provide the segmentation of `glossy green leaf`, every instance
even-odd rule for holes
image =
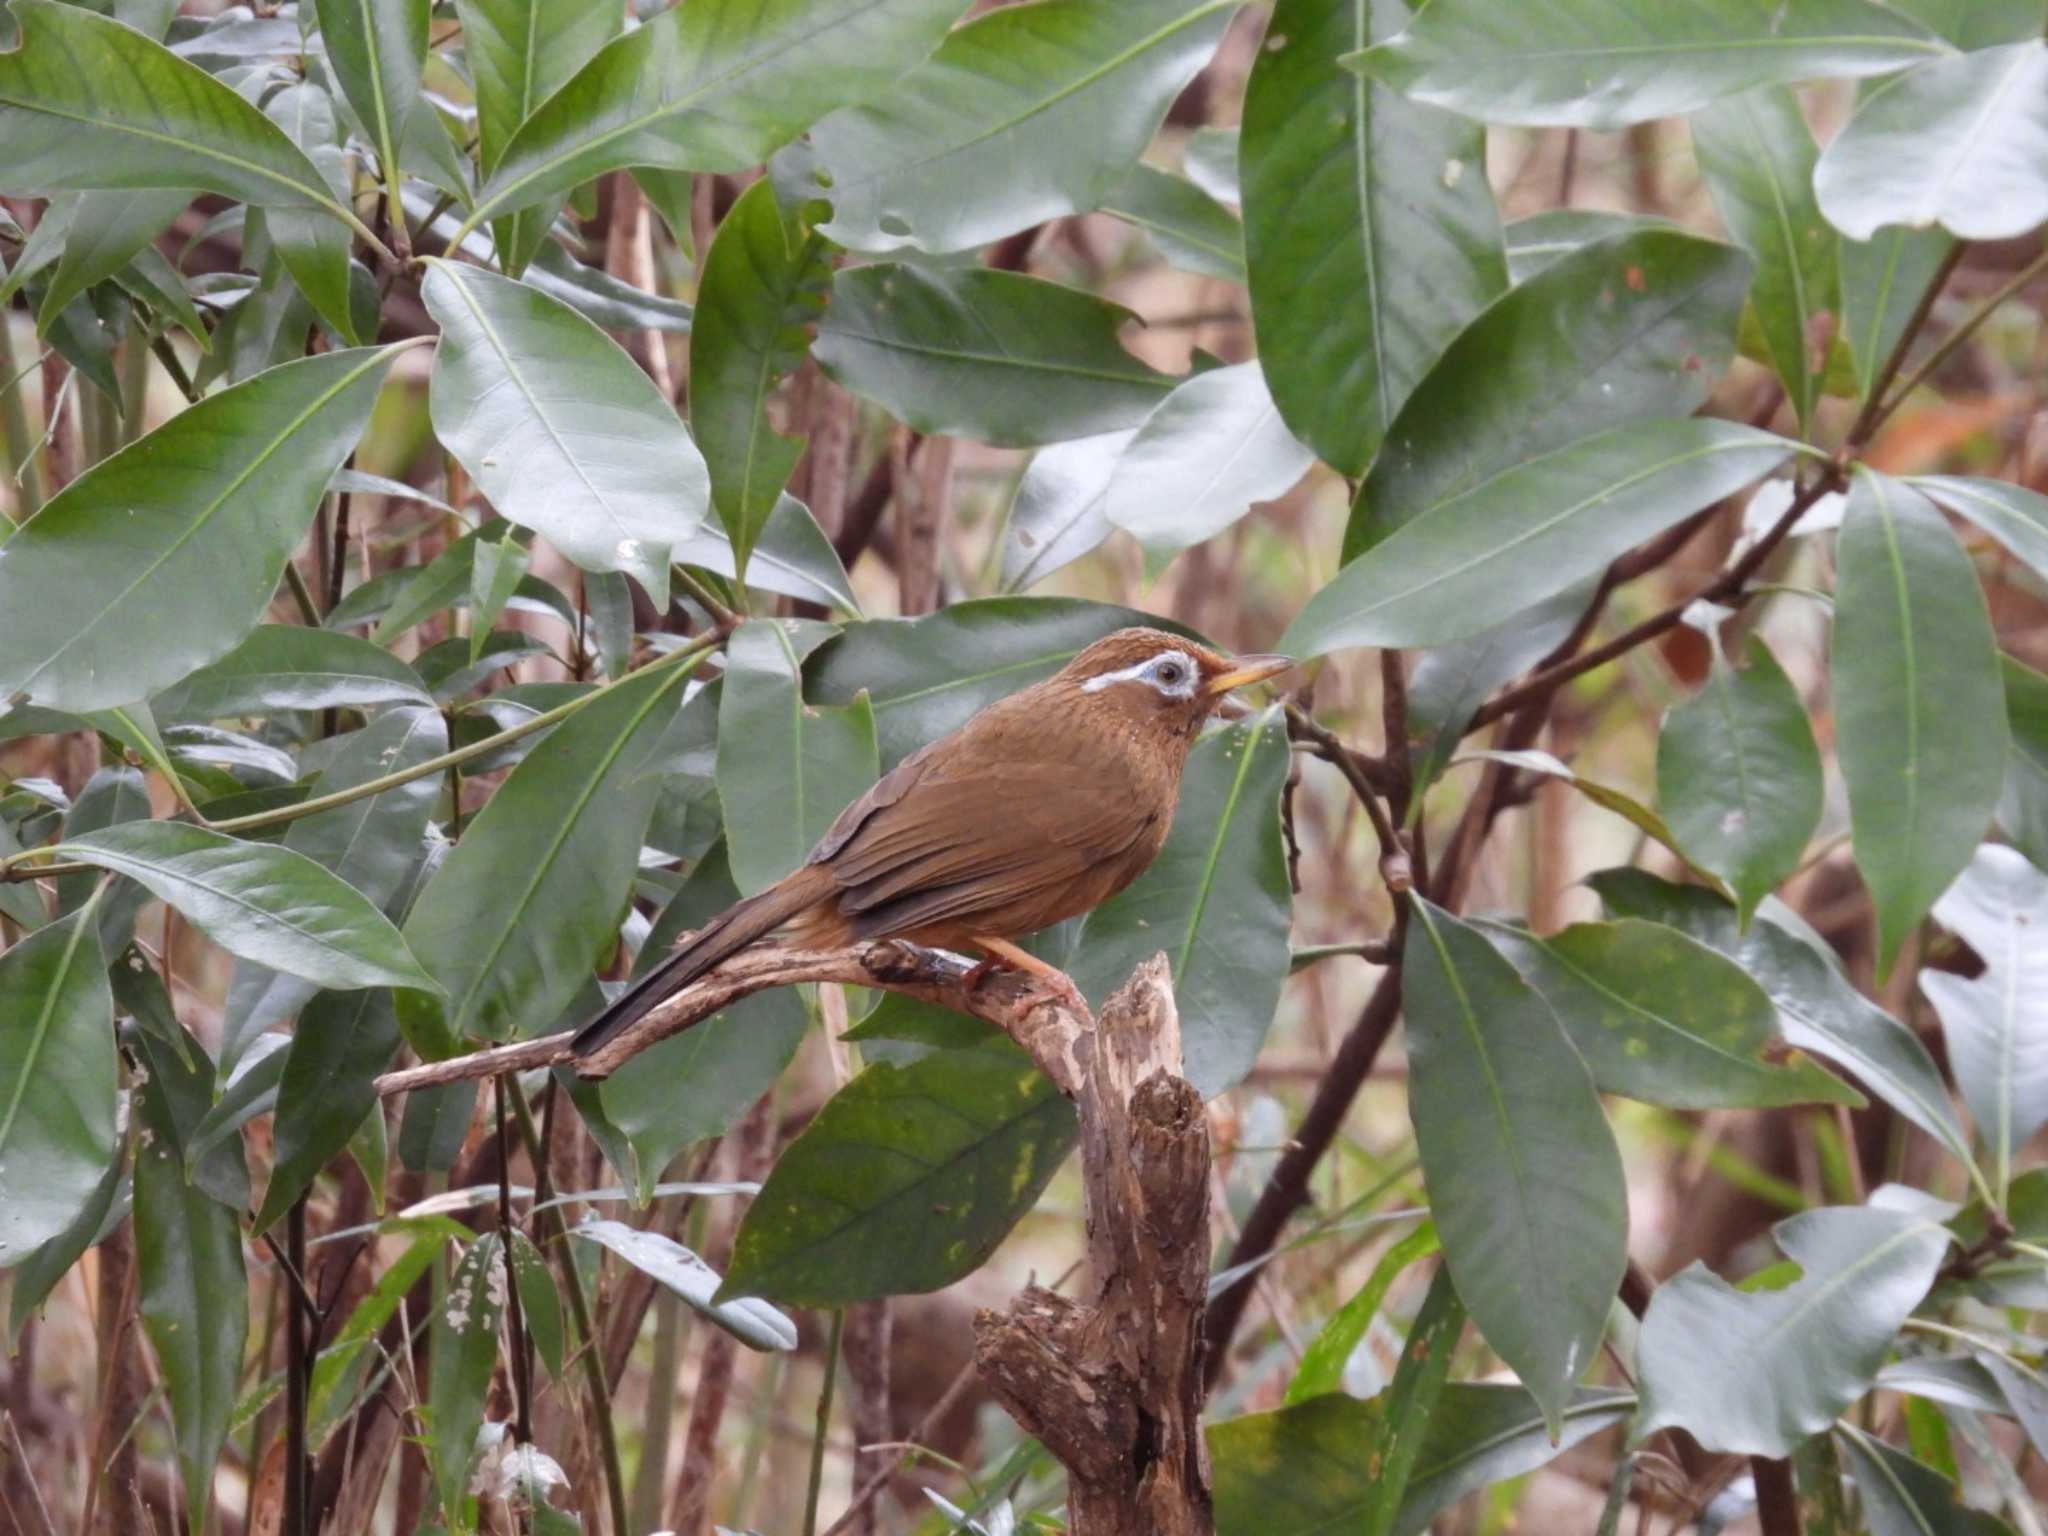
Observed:
[[[1346,1367],[1376,1319],[1393,1281],[1413,1263],[1438,1253],[1441,1246],[1433,1223],[1426,1220],[1413,1232],[1388,1248],[1381,1256],[1364,1285],[1329,1320],[1306,1349],[1288,1387],[1285,1401],[1289,1406],[1343,1390]]]
[[[1240,149],[1250,290],[1260,357],[1285,422],[1329,464],[1352,478],[1364,473],[1400,407],[1460,329],[1508,287],[1498,216],[1486,178],[1483,132],[1468,121],[1402,96],[1337,65],[1338,55],[1393,36],[1410,20],[1406,0],[1281,0],[1247,82]]]
[[[2003,1188],[2014,1155],[2048,1119],[2048,942],[2048,878],[2012,848],[1986,843],[1932,908],[1934,919],[1968,944],[1985,965],[1981,974],[1971,978],[1925,966],[1918,983],[1941,1019],[1950,1062],[1981,1139],[1989,1146]]]
[[[80,476],[7,541],[0,563],[0,697],[20,691],[56,708],[90,710],[140,699],[228,653],[261,618],[289,557],[310,524],[328,480],[361,435],[393,350],[335,352],[290,363],[205,399]]]
[[[669,402],[619,345],[575,311],[526,285],[466,266],[438,262],[430,269],[421,297],[442,328],[429,396],[436,432],[505,519],[535,530],[576,564],[595,571],[623,571],[644,586],[658,611],[667,608],[670,548],[691,536],[709,505],[709,483],[703,460]]]
[[[1637,869],[1599,871],[1588,878],[1612,916],[1641,918],[1674,926],[1735,961],[1767,991],[1778,1010],[1779,1028],[1789,1044],[1847,1068],[1859,1082],[1963,1161],[1970,1152],[1940,1073],[1915,1033],[1857,992],[1826,945],[1801,919],[1774,899],[1767,899],[1746,929],[1739,926],[1736,907],[1703,887],[1674,885]]]
[[[1759,901],[1796,869],[1822,812],[1823,764],[1800,695],[1760,637],[1751,636],[1748,667],[1737,671],[1715,645],[1714,664],[1701,691],[1670,710],[1659,733],[1657,757],[1658,801],[1671,832],[1692,863],[1724,881],[1736,895],[1745,924]]]
[[[1857,377],[1859,396],[1867,401],[1878,374],[1895,351],[1928,285],[1936,278],[1954,246],[1954,239],[1941,229],[1888,226],[1865,241],[1842,239],[1838,247],[1843,332]]]
[[[22,38],[19,47],[0,54],[0,135],[10,150],[0,181],[9,192],[40,193],[66,189],[149,190],[171,188],[206,191],[260,206],[313,207],[344,217],[315,166],[263,113],[218,80],[126,26],[57,0],[14,0],[12,10]]]
[[[359,891],[304,855],[285,847],[244,841],[182,823],[156,820],[120,824],[56,845],[64,857],[81,860],[132,878],[173,907],[229,952],[332,988],[374,987],[431,988],[435,984],[393,925]]]
[[[767,413],[768,398],[809,353],[807,327],[821,313],[831,277],[830,250],[803,218],[784,214],[772,183],[764,178],[741,195],[721,222],[706,257],[690,345],[690,424],[709,468],[712,498],[743,573],[753,546],[807,441],[776,432]]]
[[[98,1183],[63,1230],[20,1258],[9,1255],[9,1294],[8,1339],[10,1351],[18,1349],[23,1329],[31,1318],[41,1315],[44,1304],[82,1256],[126,1220],[133,1201],[124,1147],[117,1145],[115,1154]]]
[[[199,1085],[199,1103],[204,1112],[183,1132],[183,1156],[188,1176],[219,1200],[243,1209],[248,1204],[247,1169],[237,1134],[247,1122],[274,1109],[288,1043],[286,1036],[269,1034],[257,1037],[232,1073],[221,1073],[222,1084],[218,1097],[205,1103],[206,1084]],[[204,1054],[194,1046],[189,1053],[196,1060],[204,1061]],[[214,1155],[221,1166],[208,1168],[209,1155]],[[232,1200],[223,1191],[232,1184]]]
[[[671,667],[626,681],[564,723],[515,768],[476,816],[414,903],[404,929],[421,959],[447,993],[445,1007],[411,995],[400,1000],[407,1025],[449,1041],[469,1034],[494,1039],[518,1038],[554,1026],[614,940],[657,791],[652,756],[680,702],[688,667]]]
[[[1832,1102],[1862,1107],[1862,1096],[1806,1058],[1769,1050],[1777,1034],[1777,1009],[1762,988],[1732,961],[1676,929],[1641,920],[1578,924],[1542,940],[1504,923],[1481,921],[1476,926],[1544,997],[1603,1091],[1684,1109]]]
[[[93,286],[114,276],[129,264],[137,252],[157,238],[191,199],[188,193],[174,190],[166,192],[124,193],[108,192],[71,194],[72,206],[62,252],[38,308],[38,326],[46,331],[61,310]]]
[[[448,1529],[464,1529],[463,1508],[472,1457],[498,1352],[498,1333],[510,1284],[500,1234],[487,1233],[465,1248],[433,1306],[430,1326],[427,1457]]]
[[[629,1147],[631,1165],[617,1172],[646,1201],[676,1154],[707,1138],[726,1133],[755,1101],[770,1089],[794,1055],[809,1023],[801,994],[791,988],[777,988],[747,998],[687,1030],[658,1041],[636,1056],[633,1070],[614,1074],[597,1085],[604,1114]],[[634,971],[641,975],[661,961],[681,934],[696,929],[739,900],[722,843],[705,854],[650,929]]]
[[[1670,221],[1651,216],[1583,208],[1556,208],[1510,221],[1502,229],[1511,284],[1520,286],[1567,255],[1596,242],[1651,229],[1673,229]]]
[[[487,526],[483,532],[497,537],[479,537],[474,546],[470,593],[471,632],[469,638],[469,659],[472,665],[481,660],[499,618],[531,563],[529,550],[503,521]]]
[[[869,701],[858,697],[845,706],[807,706],[802,696],[802,658],[828,635],[820,625],[797,630],[778,620],[754,620],[742,625],[728,641],[719,717],[717,779],[732,874],[741,894],[753,895],[796,869],[842,810],[876,781],[879,772],[874,717]]]
[[[2004,699],[1994,639],[1978,577],[1941,514],[1917,490],[1862,469],[1855,478],[1837,547],[1838,571],[1832,662],[1841,770],[1847,786],[1855,856],[1877,908],[1879,969],[1886,972],[1904,939],[1970,858],[1992,818],[2002,786],[2008,740]]]
[[[675,1293],[702,1316],[754,1350],[789,1351],[796,1349],[799,1337],[795,1322],[765,1302],[748,1297],[720,1301],[721,1283],[719,1275],[697,1255],[660,1232],[632,1228],[618,1221],[587,1219],[569,1231],[609,1249]]]
[[[1133,884],[1095,908],[1084,919],[1064,965],[1087,996],[1099,1004],[1152,955],[1164,949],[1172,965],[1183,1042],[1183,1075],[1208,1099],[1237,1084],[1250,1070],[1275,1012],[1286,967],[1292,899],[1277,805],[1291,762],[1284,718],[1278,708],[1205,734],[1190,754],[1171,831],[1157,858]]]
[[[1364,1401],[1332,1393],[1273,1412],[1230,1419],[1209,1426],[1206,1437],[1214,1469],[1217,1536],[1325,1536],[1336,1530],[1354,1530],[1374,1495],[1378,1473],[1365,1454],[1386,1413],[1387,1395]],[[1633,1395],[1606,1389],[1581,1389],[1564,1411],[1561,1438],[1553,1442],[1542,1412],[1526,1390],[1512,1386],[1452,1383],[1444,1387],[1392,1527],[1396,1536],[1424,1536],[1437,1512],[1477,1489],[1531,1472],[1572,1446],[1625,1420],[1634,1404]]]
[[[544,240],[521,276],[526,283],[574,308],[586,318],[608,330],[650,330],[686,334],[692,327],[694,312],[690,304],[636,287],[602,268],[579,261],[554,240]]]
[[[1031,446],[1138,425],[1167,395],[1176,383],[1126,352],[1116,337],[1132,313],[1085,292],[1015,273],[982,268],[928,269],[881,263],[842,270],[834,281],[832,300],[812,349],[822,367],[847,389],[873,400],[919,431],[969,437],[1000,446]]]
[[[366,132],[387,180],[394,180],[401,166],[444,185],[452,192],[467,191],[466,166],[421,86],[421,70],[428,46],[432,0],[314,0],[328,66]]]
[[[1516,466],[1438,501],[1346,567],[1303,608],[1279,644],[1290,654],[1304,658],[1351,646],[1403,647],[1446,643],[1481,632],[1502,616],[1564,590],[1632,547],[1768,473],[1794,451],[1794,445],[1767,432],[1723,420],[1669,420],[1615,429]]]
[[[1468,1316],[1445,1266],[1435,1276],[1405,1340],[1395,1374],[1384,1395],[1384,1412],[1380,1415],[1366,1455],[1377,1474],[1357,1526],[1363,1536],[1389,1536],[1398,1521],[1407,1487],[1444,1390],[1450,1366]]]
[[[165,721],[208,720],[286,710],[317,710],[341,706],[428,702],[427,691],[411,667],[379,646],[346,634],[297,626],[263,625],[252,631],[233,651],[161,691],[150,701],[157,717]]]
[[[1781,1289],[1745,1292],[1695,1262],[1656,1289],[1643,1321],[1637,1350],[1644,1403],[1633,1433],[1638,1442],[1659,1427],[1683,1427],[1709,1451],[1782,1457],[1829,1424],[1868,1389],[1900,1325],[1925,1294],[1948,1247],[1948,1233],[1924,1217],[1876,1207],[1829,1207],[1794,1216],[1773,1228],[1780,1249],[1803,1270],[1799,1279]]]
[[[1006,598],[962,602],[923,618],[875,620],[847,625],[810,666],[806,696],[814,703],[845,704],[865,690],[872,700],[883,770],[892,767],[915,749],[957,727],[990,702],[1050,676],[1097,639],[1127,626],[1162,624],[1153,616],[1115,605],[1062,598]]]
[[[286,829],[282,846],[327,868],[378,907],[392,906],[422,856],[422,839],[442,785],[436,776],[424,776],[356,801],[294,820]],[[439,711],[423,707],[390,709],[362,730],[341,738],[333,758],[308,787],[318,797],[357,787],[388,774],[404,772],[447,749],[445,722]],[[251,1039],[293,1015],[315,995],[316,983],[246,960],[235,969],[223,1012],[220,1055],[223,1068],[230,1071]]]
[[[1820,77],[1854,77],[1882,73],[1944,55],[1951,50],[1911,21],[1873,0],[1805,0],[1790,8],[1765,0],[1699,0],[1683,7],[1620,7],[1611,0],[1556,0],[1540,7],[1502,6],[1490,0],[1440,0],[1402,35],[1345,60],[1404,94],[1492,122],[1606,128],[1690,112],[1718,98],[1756,86]]]
[[[1021,592],[1100,546],[1115,531],[1104,512],[1104,494],[1123,452],[1136,434],[1133,429],[1049,445],[1035,453],[1019,482],[1005,528],[1002,557],[1002,589],[1007,593]]]
[[[376,1281],[357,1304],[313,1365],[309,1390],[310,1439],[318,1440],[339,1420],[358,1381],[360,1365],[380,1358],[371,1345],[415,1284],[438,1257],[443,1247],[463,1230],[448,1217],[410,1218],[402,1229],[412,1240],[378,1273]],[[416,1327],[420,1319],[409,1319]]]
[[[0,1268],[12,1268],[37,1247],[62,1235],[94,1196],[116,1154],[116,1084],[112,1006],[95,910],[89,907],[20,940],[0,956],[0,1129],[0,1167],[4,1167],[5,1213],[0,1216]]]
[[[1545,1001],[1479,933],[1442,910],[1417,899],[1404,955],[1403,996],[1410,1066],[1410,1108],[1432,1211],[1458,1291],[1487,1341],[1534,1393],[1555,1436],[1575,1383],[1592,1363],[1626,1259],[1627,1205],[1621,1161],[1590,1075]]]
[[[1128,0],[1108,7],[1080,0],[1041,0],[1037,4],[991,10],[947,34],[934,54],[887,92],[817,122],[808,138],[818,166],[812,179],[834,207],[823,233],[856,251],[963,251],[1055,217],[1091,210],[1125,177],[1159,127],[1172,101],[1212,54],[1233,9],[1219,0]]]
[[[1003,1039],[970,1049],[939,1051],[902,1068],[884,1062],[869,1067],[835,1095],[784,1152],[740,1225],[724,1295],[758,1295],[796,1305],[824,1306],[939,1289],[977,1269],[1036,1200],[1076,1139],[1074,1109],[1010,1041]]]
[[[2038,867],[2048,867],[2048,678],[2005,655],[2001,660],[2012,749],[2008,755],[2005,781],[1997,815],[2000,827],[2011,841]]]
[[[2048,41],[2037,39],[1942,58],[1916,68],[1870,92],[1821,157],[1813,180],[1821,212],[1850,239],[1867,240],[1883,225],[1939,226],[1962,239],[2000,239],[2026,234],[2048,219]]]
[[[2010,482],[1988,478],[1953,476],[1922,476],[1905,482],[1980,528],[2044,579],[2048,581],[2048,497]]]
[[[1241,284],[1246,281],[1244,230],[1237,216],[1192,182],[1142,162],[1100,199],[1101,209],[1144,231],[1168,264],[1180,270]]]
[[[532,1344],[549,1376],[560,1380],[567,1355],[567,1330],[562,1303],[554,1272],[536,1245],[521,1231],[515,1228],[510,1239],[514,1280],[518,1292],[525,1336]]]
[[[1835,1426],[1835,1436],[1862,1500],[1864,1521],[1871,1536],[2011,1536],[2010,1527],[1993,1516],[1967,1507],[1953,1480],[1905,1452],[1881,1442],[1845,1421]]]
[[[1315,457],[1283,424],[1258,362],[1210,369],[1183,381],[1146,419],[1119,459],[1103,495],[1102,514],[1112,524],[1134,534],[1146,550],[1148,567],[1157,570],[1182,550],[1222,532],[1257,503],[1276,499],[1296,485]]]
[[[275,1154],[270,1180],[253,1227],[259,1234],[282,1216],[332,1159],[341,1153],[365,1116],[378,1108],[374,1077],[388,1067],[400,1041],[397,1020],[388,992],[324,992],[303,1011],[283,1061],[274,1117]]]
[[[1757,261],[1751,296],[1775,367],[1803,427],[1810,423],[1821,389],[1827,346],[1839,318],[1838,237],[1822,217],[1812,187],[1818,153],[1794,93],[1786,86],[1772,86],[1725,98],[1692,115],[1691,126],[1695,153],[1721,217],[1733,236]]]
[[[485,176],[492,174],[517,129],[544,101],[569,80],[620,30],[622,11],[607,0],[457,0],[464,50],[476,84],[479,165]],[[492,231],[504,270],[517,276],[543,241],[561,203],[558,195],[495,220]]]
[[[606,46],[534,112],[512,136],[480,193],[472,223],[561,194],[610,170],[634,165],[677,170],[739,171],[757,164],[808,124],[837,107],[871,99],[929,52],[962,9],[960,0],[714,0],[668,9]]]
[[[186,1491],[186,1514],[196,1530],[210,1502],[215,1464],[225,1442],[238,1385],[247,1330],[248,1303],[239,1211],[215,1200],[187,1180],[161,1078],[153,1078],[138,1089],[140,1112],[148,1132],[136,1149],[134,1221],[142,1321],[164,1378]]]
[[[850,579],[830,539],[804,504],[786,493],[779,498],[748,561],[747,586],[858,614],[862,608],[851,588]],[[673,556],[677,563],[699,567],[729,579],[737,579],[733,550],[722,529],[706,521],[691,538],[674,547]]]
[[[1578,247],[1496,301],[1460,333],[1403,406],[1360,491],[1343,547],[1346,562],[1450,495],[1467,490],[1508,468],[1616,426],[1692,414],[1727,365],[1753,263],[1741,250],[1666,228],[1610,236]]]

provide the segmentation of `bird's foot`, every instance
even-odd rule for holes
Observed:
[[[1090,1006],[1072,979],[1063,971],[1006,940],[977,935],[972,942],[983,952],[985,958],[973,967],[963,979],[963,985],[970,993],[994,970],[1000,968],[1014,970],[1028,975],[1053,994],[1069,1009],[1084,1020],[1093,1018]]]

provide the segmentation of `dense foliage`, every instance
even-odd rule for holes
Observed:
[[[1141,618],[1308,662],[1292,699],[1251,705],[1198,742],[1167,849],[1135,887],[1033,943],[1097,1001],[1163,949],[1220,1154],[1209,1445],[1222,1532],[1351,1531],[1662,1528],[2039,1533],[2048,1474],[2048,943],[2047,51],[2040,0],[1395,1],[1030,0],[312,0],[234,8],[166,0],[14,0],[0,83],[0,1236],[12,1351],[0,1400],[0,1520],[15,1529],[806,1531],[845,1505],[850,1529],[1058,1528],[1061,1468],[990,1408],[963,1421],[965,1311],[1074,1256],[1073,1109],[1005,1037],[940,1010],[830,987],[759,994],[596,1084],[559,1069],[379,1098],[380,1073],[572,1027],[679,934],[792,869],[841,807],[917,746]]]

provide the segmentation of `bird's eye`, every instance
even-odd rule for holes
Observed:
[[[1176,687],[1185,680],[1186,672],[1184,664],[1177,660],[1168,659],[1157,664],[1155,675],[1158,681],[1166,687]]]

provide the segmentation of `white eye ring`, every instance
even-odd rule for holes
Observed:
[[[1084,692],[1097,692],[1121,682],[1136,681],[1143,682],[1167,698],[1179,700],[1193,697],[1196,685],[1196,669],[1192,657],[1179,650],[1169,650],[1135,665],[1088,679],[1081,686]]]

